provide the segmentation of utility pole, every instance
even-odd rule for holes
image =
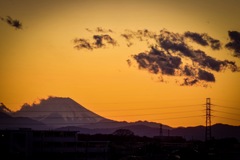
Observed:
[[[211,100],[210,98],[206,98],[206,121],[205,136],[205,141],[207,141],[211,139]]]

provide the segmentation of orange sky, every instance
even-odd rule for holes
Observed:
[[[23,25],[23,30],[17,30],[0,20],[0,100],[13,111],[18,110],[25,103],[32,103],[38,99],[54,96],[70,97],[87,108],[109,119],[125,121],[145,120],[159,122],[172,126],[189,126],[205,124],[205,117],[196,117],[204,114],[206,97],[210,97],[215,108],[213,123],[225,123],[235,125],[240,125],[240,100],[239,96],[240,90],[239,78],[240,72],[234,73],[228,70],[218,73],[214,72],[216,83],[210,83],[210,87],[192,86],[179,86],[169,76],[170,82],[159,82],[158,75],[151,74],[144,70],[139,70],[136,63],[129,67],[126,60],[131,59],[131,55],[150,50],[144,42],[136,41],[132,47],[127,47],[119,35],[127,29],[131,30],[146,29],[156,32],[165,28],[172,32],[182,33],[189,31],[200,33],[207,33],[225,44],[229,41],[228,31],[240,31],[240,12],[238,7],[240,2],[235,0],[226,0],[220,1],[216,0],[208,1],[175,0],[169,1],[158,0],[119,1],[103,0],[99,1],[87,0],[72,0],[68,1],[58,0],[49,1],[45,0],[38,1],[26,0],[0,0],[0,17],[10,16],[21,21]],[[74,48],[73,39],[78,38],[90,39],[93,33],[87,31],[86,27],[94,31],[97,27],[113,30],[112,36],[119,42],[118,46],[109,46],[91,51],[86,49],[78,50]],[[201,47],[211,56],[222,60],[227,59],[235,62],[240,67],[240,58],[233,57],[231,51],[224,48],[218,51],[214,51]]]

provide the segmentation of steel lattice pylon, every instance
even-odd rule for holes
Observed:
[[[205,138],[206,142],[207,141],[211,139],[211,102],[210,98],[206,98],[206,123]]]

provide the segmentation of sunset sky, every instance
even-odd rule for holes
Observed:
[[[69,97],[90,110],[104,117],[115,120],[133,122],[131,121],[144,120],[158,122],[172,126],[192,126],[205,124],[205,106],[206,98],[211,98],[213,119],[212,123],[222,123],[240,126],[240,52],[224,46],[232,41],[229,35],[229,31],[235,31],[240,32],[240,0],[234,0],[124,0],[120,1],[108,0],[0,0],[0,74],[1,78],[0,85],[0,101],[13,111],[19,110],[24,103],[30,104],[48,96]],[[9,17],[21,21],[22,29],[17,29],[8,22]],[[167,35],[174,37],[179,41],[171,41],[172,46],[165,46]],[[169,62],[159,60],[153,54],[159,53],[158,50],[163,52],[162,58]],[[185,52],[181,53],[182,47],[190,53],[194,52],[194,57],[186,56]],[[220,47],[212,48],[212,40],[218,40]],[[199,60],[198,53],[203,53],[203,60],[209,60],[205,63]],[[194,38],[200,35],[204,43],[194,41]],[[144,65],[149,57],[155,62]],[[182,62],[176,66],[174,58]],[[186,65],[192,74],[187,75]],[[158,62],[162,64],[155,68]],[[167,70],[163,64],[168,64]],[[239,40],[235,40],[239,47]],[[144,30],[148,35],[143,35]],[[188,78],[188,83],[183,79]],[[164,40],[160,41],[161,36]]]

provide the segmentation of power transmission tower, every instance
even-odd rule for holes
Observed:
[[[206,123],[205,136],[205,140],[207,141],[211,139],[211,102],[210,98],[206,98]]]

